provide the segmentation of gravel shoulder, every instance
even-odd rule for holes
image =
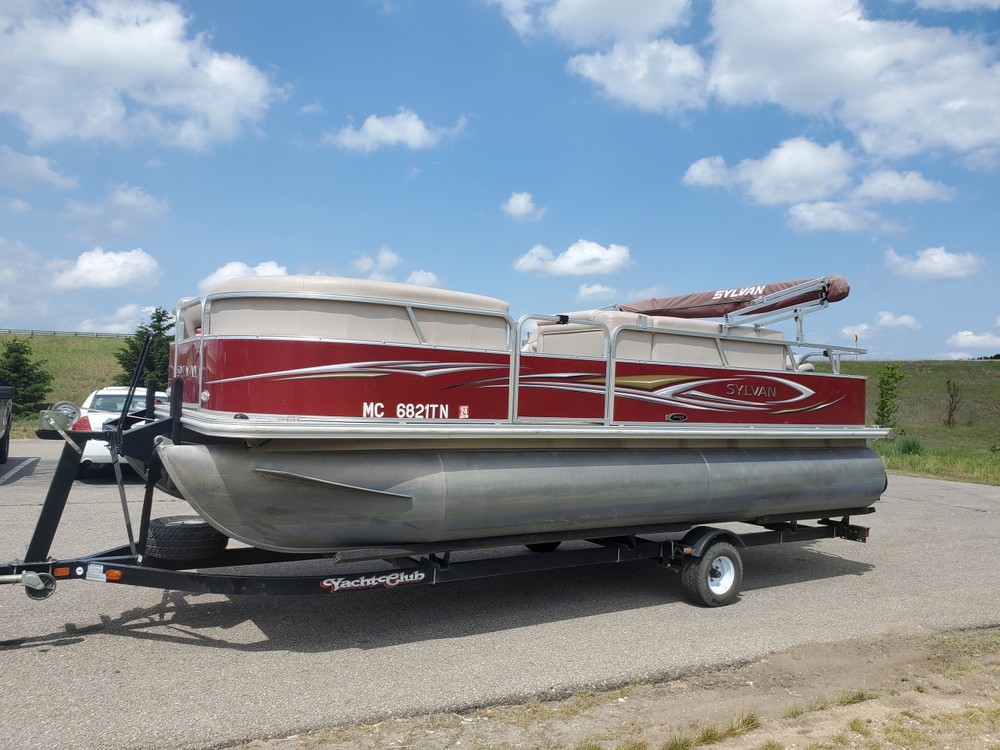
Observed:
[[[316,730],[282,739],[260,740],[237,746],[238,750],[354,750],[397,747],[418,750],[449,748],[573,748],[577,750],[676,750],[708,746],[722,750],[834,750],[838,748],[946,748],[964,750],[1000,747],[1000,628],[927,635],[900,633],[792,648],[734,668],[684,676],[667,682],[629,685],[615,690],[577,693],[562,699],[476,708],[460,713],[438,713]]]

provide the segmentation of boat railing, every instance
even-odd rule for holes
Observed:
[[[606,382],[602,423],[610,424],[613,417],[613,409],[615,356],[610,347],[612,336],[609,326],[602,321],[585,318],[578,318],[567,315],[544,315],[533,314],[520,317],[514,327],[513,341],[519,344],[527,323],[553,323],[559,325],[569,325],[576,324],[585,326],[589,329],[598,328],[604,335],[603,351]],[[522,352],[520,345],[514,345],[511,351],[509,400],[509,422],[528,422],[518,412]],[[572,421],[595,422],[590,418],[580,418]]]
[[[726,343],[749,343],[765,347],[781,347],[784,370],[796,371],[811,370],[813,359],[825,359],[834,375],[840,375],[841,354],[864,354],[864,349],[804,341],[801,331],[801,317],[796,319],[798,335],[794,341],[783,338],[768,338],[735,334],[733,325],[720,324],[716,333],[678,329],[662,329],[647,325],[622,324],[612,327],[597,319],[572,317],[568,315],[525,315],[515,323],[513,340],[521,341],[528,323],[547,323],[559,325],[579,325],[591,331],[598,330],[603,334],[603,356],[605,368],[605,385],[603,415],[600,421],[607,426],[614,423],[616,373],[619,362],[618,348],[624,334],[630,332],[713,341],[722,367],[741,366],[732,363]],[[540,418],[525,418],[519,414],[519,393],[521,385],[522,347],[514,347],[511,353],[509,407],[509,422],[536,421]],[[809,312],[797,309],[780,319],[786,320]],[[576,418],[569,421],[596,422],[595,418]],[[797,356],[792,347],[811,351]],[[809,303],[808,308],[822,309],[821,305]],[[780,368],[752,368],[772,371]],[[744,321],[741,327],[746,329],[748,321]],[[803,289],[798,288],[797,295],[803,294]],[[762,324],[752,326],[759,331]]]

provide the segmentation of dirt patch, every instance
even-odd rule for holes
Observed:
[[[465,712],[390,719],[378,723],[317,730],[283,739],[261,740],[239,746],[243,750],[312,750],[398,748],[437,750],[444,748],[570,748],[576,750],[685,750],[709,746],[722,750],[834,750],[838,748],[949,748],[954,750],[1000,748],[1000,628],[926,636],[901,634],[798,647],[737,668],[691,675],[662,683],[631,685],[609,692],[582,692],[563,700],[485,707]]]

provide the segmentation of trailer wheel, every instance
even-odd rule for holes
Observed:
[[[525,544],[526,548],[533,552],[540,553],[549,553],[555,551],[560,546],[561,542],[559,541],[553,541],[551,542],[542,542]]]
[[[701,557],[687,559],[682,566],[681,575],[682,584],[689,598],[695,603],[710,607],[724,606],[733,603],[738,596],[743,574],[743,567],[740,555],[736,548],[727,542],[719,541],[707,548]]]
[[[145,555],[166,560],[190,560],[208,558],[220,553],[226,548],[228,538],[206,522],[199,516],[172,516],[150,520],[145,549]]]

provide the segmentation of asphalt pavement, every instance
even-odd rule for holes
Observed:
[[[578,689],[607,687],[743,662],[792,646],[895,632],[927,632],[1000,625],[1000,488],[891,475],[888,491],[864,523],[873,529],[867,545],[841,540],[751,548],[744,552],[745,576],[740,602],[717,610],[689,605],[676,575],[651,563],[608,565],[402,589],[281,597],[201,595],[81,581],[63,581],[47,601],[31,601],[18,586],[0,587],[0,690],[4,696],[0,748],[145,749],[207,748],[345,723],[561,694]],[[62,445],[57,441],[13,440],[9,463],[0,466],[0,560],[23,557]],[[125,539],[120,499],[109,471],[76,482],[51,551],[54,557],[70,558],[121,544]],[[190,512],[186,504],[163,495],[156,500],[153,517]],[[143,486],[131,476],[126,488],[134,521]]]

